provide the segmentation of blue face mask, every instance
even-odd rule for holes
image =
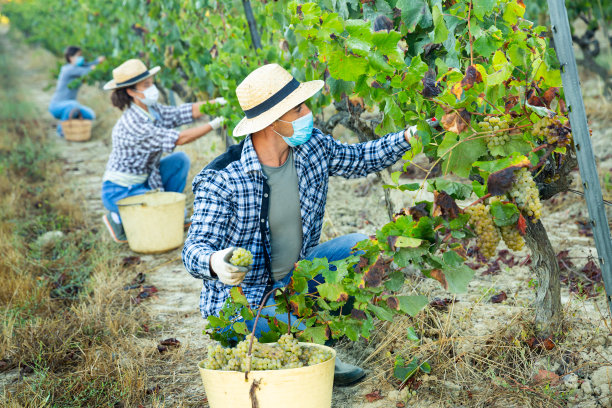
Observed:
[[[75,61],[75,65],[79,66],[83,66],[85,62],[84,57],[82,56],[78,56]]]
[[[291,123],[293,128],[293,134],[291,137],[287,137],[280,135],[277,131],[276,133],[283,137],[284,141],[290,146],[293,147],[298,146],[307,142],[310,138],[312,134],[313,130],[313,116],[312,111],[306,115],[297,119],[292,122],[283,121],[279,119],[279,121],[287,123]]]

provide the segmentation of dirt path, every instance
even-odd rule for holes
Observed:
[[[146,282],[160,289],[156,297],[141,304],[149,309],[160,327],[159,338],[177,337],[181,342],[181,356],[170,360],[160,370],[157,376],[164,390],[165,406],[204,406],[204,393],[195,365],[204,355],[207,340],[202,334],[204,323],[198,309],[201,282],[191,277],[181,264],[180,248],[165,254],[140,256],[146,270]],[[56,137],[52,119],[45,109],[54,90],[46,87],[56,81],[49,75],[49,67],[56,63],[56,59],[41,48],[22,47],[21,59],[32,80],[27,85],[49,124],[49,138],[54,139],[74,189],[80,192],[91,226],[104,229],[101,220],[104,210],[99,195],[103,172],[110,150],[110,130],[120,113],[110,107],[107,94],[97,87],[83,86],[78,97],[81,102],[94,108],[98,115],[92,140],[84,143],[71,143]],[[527,267],[503,267],[500,274],[483,275],[479,270],[470,286],[470,291],[451,307],[443,323],[453,329],[457,338],[464,339],[456,347],[474,348],[480,339],[505,327],[517,317],[526,313],[533,298],[532,277]],[[605,380],[594,378],[597,367],[612,366],[612,337],[608,333],[606,306],[602,297],[592,300],[578,298],[563,287],[563,301],[582,366],[589,367],[580,372],[579,382],[563,389],[574,390],[576,406],[597,407],[612,406]],[[374,233],[374,229],[387,221],[382,189],[371,176],[365,179],[348,181],[339,179],[331,180],[322,239],[326,240],[350,232]],[[403,322],[394,328],[386,327],[374,341],[341,347],[341,354],[350,361],[361,362],[371,370],[368,380],[358,387],[334,389],[334,408],[358,407],[371,408],[396,406],[396,399],[407,396],[394,390],[379,369],[385,359],[381,351],[394,341],[402,341],[407,323]],[[574,222],[586,218],[586,207],[579,197],[564,195],[547,204],[544,222],[556,251],[567,249],[580,267],[585,264],[589,255],[596,255],[592,238],[580,234],[581,227]],[[410,407],[455,406],[449,402],[463,391],[459,378],[438,378],[438,388],[426,382],[418,396],[410,400]],[[177,150],[186,151],[193,162],[188,181],[204,166],[225,149],[220,135],[215,133]],[[608,172],[612,167],[612,129],[608,114],[598,114],[592,122],[595,151],[601,168]],[[434,281],[414,277],[411,289],[440,298],[449,297]],[[394,192],[395,200],[409,207],[415,199],[414,195]],[[491,295],[502,291],[507,293],[509,300],[502,305],[488,302]],[[375,389],[382,390],[383,398],[370,404],[364,396]],[[123,257],[135,255],[126,246],[117,246],[117,257]],[[543,361],[533,366],[553,371],[555,362]],[[595,114],[602,109],[601,102],[594,101],[591,105]],[[187,187],[188,203],[194,198]],[[490,406],[503,406],[497,401]],[[439,384],[447,390],[441,393]],[[588,382],[590,388],[580,385]],[[522,259],[526,252],[516,257]],[[133,278],[126,275],[126,282]],[[612,112],[608,104],[607,112]],[[517,406],[509,403],[504,406]]]

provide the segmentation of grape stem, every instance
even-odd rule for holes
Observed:
[[[490,198],[492,195],[489,193],[479,198],[475,201],[464,208],[464,209],[475,205],[482,202],[488,198]]]
[[[279,288],[274,288],[266,293],[263,298],[259,306],[258,310],[251,334],[251,338],[249,343],[249,347],[247,357],[247,366],[245,372],[245,380],[248,380],[248,374],[251,369],[251,365],[252,349],[254,341],[255,336],[254,335],[260,316],[264,306],[267,302],[270,295],[275,292]]]

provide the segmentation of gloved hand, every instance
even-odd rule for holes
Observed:
[[[220,281],[227,285],[235,286],[240,284],[243,280],[246,274],[252,267],[241,267],[233,265],[229,262],[236,247],[230,247],[213,253],[210,258],[210,266],[212,270],[217,276]]]
[[[426,120],[432,129],[441,128],[441,123],[434,117],[430,119],[428,119]]]
[[[213,130],[220,128],[223,123],[225,119],[222,117],[217,117],[210,121],[209,123]]]
[[[227,104],[227,101],[222,97],[218,97],[214,99],[208,102],[216,104],[223,106]]]

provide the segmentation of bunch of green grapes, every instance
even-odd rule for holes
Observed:
[[[550,118],[546,117],[535,123],[532,132],[535,136],[537,136],[542,140],[546,140],[547,144],[551,145],[555,144],[561,146],[565,146],[571,143],[572,136],[570,131],[564,127],[560,120],[557,118]]]
[[[317,347],[311,347],[301,346],[297,340],[291,334],[284,334],[276,344],[262,344],[254,337],[252,352],[250,359],[251,370],[273,370],[295,368],[317,364],[330,360],[333,354],[329,350]],[[215,370],[245,371],[249,369],[247,355],[252,335],[248,335],[245,340],[239,343],[233,348],[224,348],[219,345],[208,345],[208,358],[204,363],[204,368]]]
[[[487,145],[489,149],[498,146],[502,146],[510,141],[510,137],[509,133],[502,130],[509,129],[509,125],[506,119],[493,116],[486,116],[482,122],[480,122],[480,127],[485,131],[490,131],[492,132],[487,139]]]
[[[480,203],[475,205],[465,208],[464,212],[470,215],[470,221],[477,235],[477,241],[481,254],[487,258],[489,258],[495,255],[497,247],[501,239],[500,233],[498,229],[495,225],[492,217],[490,213],[489,206]]]
[[[246,267],[252,265],[253,261],[253,257],[251,252],[243,248],[238,248],[233,251],[232,256],[230,260],[230,263],[236,266]]]
[[[504,226],[500,228],[502,238],[508,248],[514,251],[519,251],[525,246],[525,242],[516,225],[510,225],[508,226]]]
[[[510,196],[515,200],[517,207],[530,217],[533,223],[536,223],[541,216],[542,206],[539,196],[539,192],[530,171],[525,168],[520,168],[515,174],[515,178],[514,183],[509,193]]]

